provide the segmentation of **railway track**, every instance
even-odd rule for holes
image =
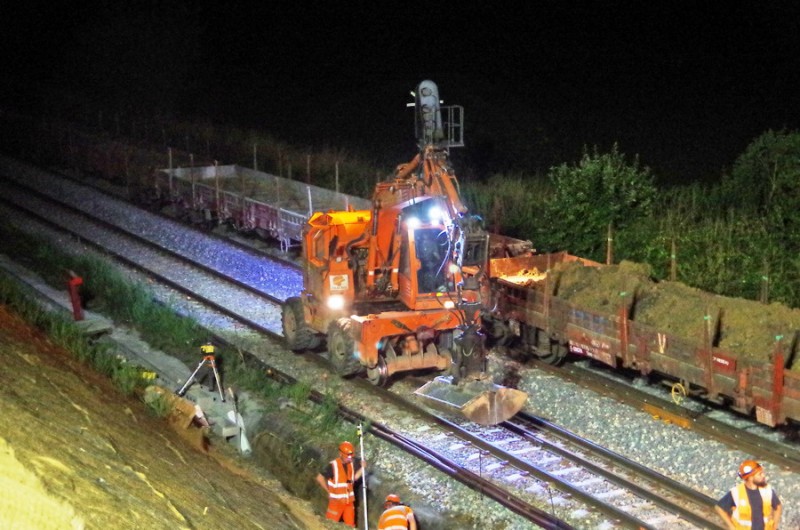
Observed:
[[[592,527],[659,528],[717,528],[708,518],[708,499],[700,499],[658,477],[648,479],[654,484],[648,491],[635,484],[647,470],[629,465],[624,473],[612,467],[606,454],[602,465],[580,456],[593,444],[584,441],[581,449],[567,450],[560,446],[563,442],[544,441],[542,422],[533,430],[530,425],[510,424],[474,432],[475,424],[463,425],[432,417],[423,422],[427,427],[405,434],[387,429],[386,437],[404,441],[418,453],[429,456],[431,462],[444,463],[458,478],[483,491],[500,491],[495,495],[518,513],[526,506],[543,506],[536,517],[546,517],[537,523],[553,528],[566,528],[552,512],[562,513],[565,518],[591,520]],[[57,218],[60,226],[68,225],[71,232],[177,289],[209,304],[219,311],[265,333],[280,335],[280,313],[281,291],[291,280],[281,281],[282,275],[288,274],[285,264],[273,264],[262,255],[239,255],[266,265],[259,273],[249,274],[252,268],[242,262],[210,263],[185,251],[170,247],[169,242],[151,236],[163,234],[160,217],[145,234],[127,234],[122,211],[126,206],[109,210],[101,208],[99,220],[90,220],[97,212],[84,212],[86,204],[95,205],[101,201],[86,200],[93,190],[80,190],[84,202],[56,205],[70,195],[49,181],[36,191],[40,196],[12,185],[1,187],[4,199],[28,210],[43,219]],[[218,289],[211,295],[204,294],[203,286],[221,282],[230,285],[230,297],[221,302]],[[254,305],[266,308],[263,315],[255,315],[248,310],[245,318],[241,300],[248,297]],[[532,461],[525,454],[544,455],[542,460]],[[134,262],[128,256],[141,254],[145,259]],[[34,179],[26,175],[24,185],[29,186]],[[633,477],[627,481],[620,478],[627,475]],[[249,284],[248,278],[260,279]],[[132,245],[141,245],[134,252]]]
[[[493,426],[482,426],[450,414],[420,415],[416,406],[409,412],[425,421],[405,430],[405,435],[455,466],[459,466],[503,489],[509,497],[516,497],[569,520],[580,514],[587,519],[585,528],[687,529],[698,528],[722,528],[714,513],[713,507],[715,500],[680,483],[566,430],[544,419],[522,412],[509,421]],[[406,408],[410,406],[400,392],[389,398]],[[426,409],[429,403],[422,401],[419,406]]]
[[[678,483],[634,463],[538,418],[521,414],[513,420],[493,427],[486,427],[452,418],[448,423],[441,419],[439,429],[423,428],[414,433],[415,438],[430,448],[434,448],[473,472],[497,484],[502,484],[509,492],[537,503],[548,502],[553,513],[565,515],[583,509],[596,511],[613,524],[626,528],[667,528],[672,529],[717,528],[713,508],[714,500],[682,486]]]

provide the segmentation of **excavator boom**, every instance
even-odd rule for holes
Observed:
[[[457,106],[444,108],[448,119],[443,121],[438,89],[433,81],[425,80],[420,83],[415,94],[417,140],[420,150],[411,162],[398,167],[394,181],[396,185],[418,185],[421,189],[420,195],[440,197],[452,222],[448,234],[452,247],[453,262],[459,267],[469,267],[487,270],[489,257],[489,236],[479,219],[469,213],[461,198],[458,181],[448,162],[449,148],[463,146],[463,109]],[[486,354],[482,338],[476,328],[469,328],[462,334],[462,345],[455,375],[436,377],[415,392],[437,408],[450,411],[455,410],[476,423],[487,425],[505,421],[517,413],[525,404],[528,396],[525,392],[495,384],[485,372]],[[477,291],[477,285],[464,286]],[[473,362],[464,362],[468,356]]]

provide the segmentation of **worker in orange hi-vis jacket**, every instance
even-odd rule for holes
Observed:
[[[777,494],[767,483],[763,467],[758,463],[752,460],[746,460],[740,465],[738,475],[743,481],[728,492],[718,502],[715,508],[717,512],[725,522],[729,530],[779,530],[782,506]]]
[[[354,447],[350,442],[344,441],[339,446],[339,457],[329,462],[317,476],[316,481],[328,496],[328,506],[326,514],[326,518],[337,522],[342,521],[348,526],[355,527],[355,503],[354,484],[361,478],[367,462],[354,457]]]
[[[396,494],[388,494],[384,503],[384,511],[381,516],[378,523],[378,530],[417,530],[417,526],[415,516],[411,508],[402,503]]]

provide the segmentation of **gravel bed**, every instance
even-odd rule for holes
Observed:
[[[740,461],[753,456],[704,438],[696,433],[655,419],[649,415],[537,370],[523,368],[520,372],[520,389],[529,393],[528,410],[690,486],[712,497],[719,497],[737,483],[736,472]],[[530,524],[441,475],[375,442],[367,459],[379,463],[396,480],[403,476],[411,478],[405,489],[398,487],[401,493],[407,493],[411,504],[423,516],[430,516],[432,521],[445,511],[457,511],[483,528],[530,528]],[[297,372],[297,358],[279,353],[262,338],[243,332],[240,325],[203,308],[180,295],[158,286],[153,286],[156,297],[177,306],[183,312],[220,332],[226,333],[279,368]],[[800,528],[800,478],[770,462],[764,462],[769,480],[781,497],[784,507],[782,528]],[[236,260],[241,250],[199,238],[195,246],[197,254],[220,267],[238,267]],[[339,394],[355,401],[366,415],[374,413],[379,420],[395,425],[402,424],[404,418],[383,417],[369,398],[352,391],[352,387],[330,377],[327,384]],[[118,218],[125,209],[126,222],[133,225],[146,216],[136,214],[135,208],[110,198],[115,203],[103,206],[92,200],[96,208],[111,212]],[[186,232],[181,225],[163,222],[158,226],[140,226],[142,233],[152,231],[169,240]],[[328,375],[314,372],[310,363],[301,363],[306,376],[317,381],[326,380]],[[265,284],[286,283],[284,278],[260,278]],[[33,178],[38,172],[27,167],[24,178]],[[493,366],[502,365],[501,360],[493,359]],[[64,241],[67,246],[75,247],[75,243]],[[286,292],[297,292],[295,285]],[[36,229],[26,223],[28,231]],[[46,181],[52,188],[53,179]],[[132,278],[138,274],[129,272]]]
[[[659,472],[711,497],[718,498],[738,482],[737,473],[739,464],[752,456],[700,435],[693,431],[655,419],[650,415],[560,379],[556,376],[533,369],[522,369],[520,387],[530,395],[528,410]],[[800,528],[800,477],[770,462],[762,461],[769,481],[779,494],[783,503],[782,528]]]

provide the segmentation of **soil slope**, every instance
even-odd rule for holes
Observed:
[[[213,529],[222,528],[305,529],[330,528],[305,503],[289,495],[276,480],[236,457],[229,446],[209,447],[206,453],[192,446],[190,438],[197,440],[201,433],[194,428],[172,430],[166,420],[153,417],[138,399],[122,397],[107,380],[50,343],[46,337],[0,306],[0,376],[3,382],[0,388],[0,487],[4,493],[0,501],[0,529],[92,528]]]

